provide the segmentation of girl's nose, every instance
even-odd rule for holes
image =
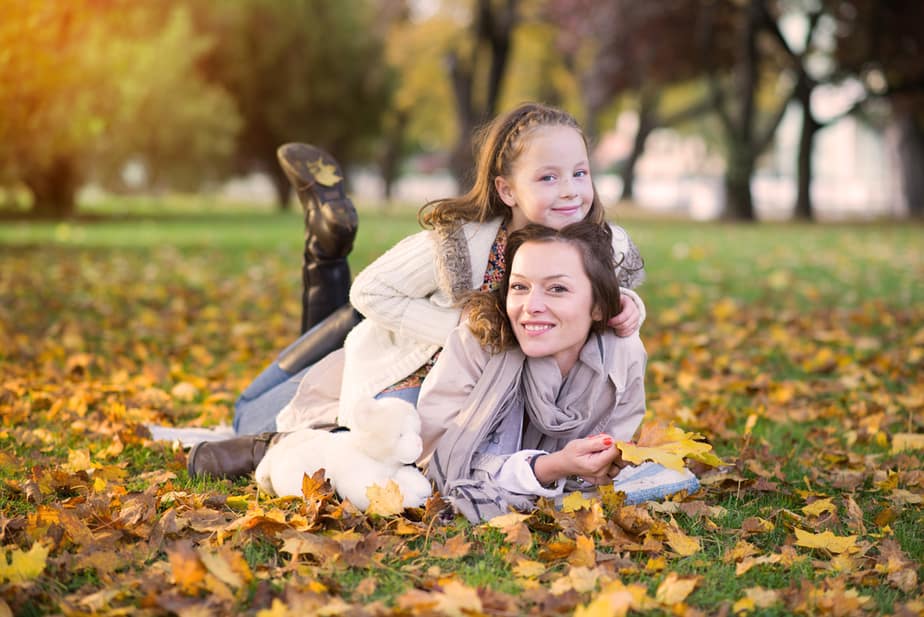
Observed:
[[[573,179],[570,176],[563,179],[561,185],[561,197],[565,198],[569,198],[576,195],[576,191]]]

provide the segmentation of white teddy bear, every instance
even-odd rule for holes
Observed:
[[[384,488],[393,479],[402,493],[404,508],[421,506],[432,493],[430,482],[413,464],[421,454],[420,419],[413,405],[394,397],[359,402],[354,411],[354,427],[347,431],[330,432],[326,430],[302,429],[286,434],[270,447],[256,469],[255,475],[258,486],[268,493],[280,496],[301,496],[303,475],[311,475],[323,467],[326,477],[340,496],[347,499],[361,510],[366,510],[370,504],[366,492],[370,486],[377,485]]]

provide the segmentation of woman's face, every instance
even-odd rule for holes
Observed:
[[[590,171],[588,154],[583,137],[576,129],[566,126],[545,126],[537,128],[525,137],[527,141],[524,149],[514,163],[510,178],[499,177],[495,179],[495,187],[502,200],[512,209],[512,215],[508,230],[513,231],[531,223],[538,223],[558,230],[568,224],[581,221],[585,217],[593,202],[594,192]]]
[[[585,272],[581,256],[577,248],[564,242],[526,242],[518,249],[511,264],[506,309],[515,336],[523,352],[530,357],[553,356],[565,375],[575,363],[588,336],[594,319],[599,319],[599,310],[594,307],[591,283]]]

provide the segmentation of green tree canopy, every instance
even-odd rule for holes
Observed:
[[[65,217],[73,212],[76,191],[92,172],[104,179],[114,179],[128,158],[141,157],[153,177],[163,179],[201,164],[200,173],[212,166],[230,149],[229,139],[238,125],[232,101],[222,91],[202,81],[194,64],[209,43],[193,31],[189,17],[180,4],[167,9],[122,0],[45,3],[11,0],[0,6],[0,131],[0,182],[24,184],[32,193],[34,214]]]
[[[274,0],[244,0],[228,3],[191,0],[202,29],[217,41],[204,66],[209,78],[223,86],[233,97],[244,123],[235,149],[238,168],[243,171],[260,170],[272,176],[281,205],[287,202],[289,186],[276,161],[275,152],[282,143],[296,141],[310,142],[328,150],[345,164],[371,157],[371,145],[380,134],[381,118],[390,101],[390,82],[383,52],[384,29],[377,21],[376,5],[360,0],[293,0],[285,3]]]

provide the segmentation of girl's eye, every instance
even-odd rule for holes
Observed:
[[[574,176],[577,177],[584,177],[588,175],[588,172],[585,170],[580,170],[575,172]]]
[[[541,181],[545,182],[554,181],[555,177],[556,176],[550,175],[545,175],[540,178],[540,182]]]

